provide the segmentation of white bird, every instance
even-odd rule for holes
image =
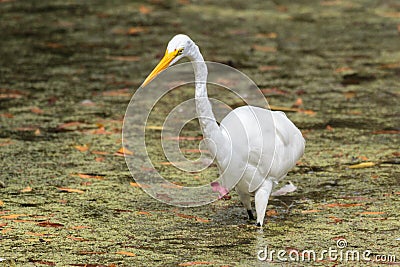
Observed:
[[[217,164],[220,169],[223,185],[230,189],[234,187],[248,213],[249,219],[254,220],[251,205],[251,195],[255,197],[255,207],[257,216],[256,221],[257,226],[262,226],[263,224],[269,197],[273,189],[274,184],[285,177],[289,171],[295,166],[297,160],[303,155],[305,147],[305,141],[300,131],[286,116],[283,112],[270,110],[253,106],[242,106],[231,111],[218,125],[212,110],[211,104],[208,98],[206,84],[208,72],[206,64],[198,47],[187,35],[179,34],[172,38],[168,44],[165,55],[143,83],[142,88],[146,85],[162,71],[185,56],[192,62],[195,76],[195,93],[196,109],[203,136],[211,153],[215,157]]]

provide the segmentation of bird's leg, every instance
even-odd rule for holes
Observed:
[[[256,190],[255,195],[255,204],[257,216],[257,226],[262,226],[263,224],[267,206],[268,204],[269,197],[272,191],[273,187],[273,183],[270,179],[266,179],[258,189]]]
[[[251,220],[255,220],[251,207],[251,198],[249,193],[248,192],[244,192],[236,188],[236,190],[243,205],[246,209],[248,214],[249,219]]]

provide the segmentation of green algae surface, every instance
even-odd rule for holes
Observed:
[[[1,24],[0,61],[0,266],[356,266],[381,266],[378,255],[396,256],[397,265],[400,260],[400,219],[399,117],[400,59],[399,45],[400,5],[395,1],[360,1],[354,0],[310,1],[27,1],[0,1]],[[156,201],[136,185],[120,152],[122,122],[126,108],[132,95],[163,54],[167,42],[176,33],[187,33],[199,45],[206,60],[220,62],[233,66],[252,78],[263,91],[272,108],[288,110],[287,115],[302,131],[307,141],[305,155],[285,179],[299,187],[294,193],[270,198],[264,229],[260,230],[249,222],[236,194],[232,192],[230,199],[195,208],[176,208]],[[154,126],[146,137],[150,156],[157,170],[176,183],[190,185],[215,179],[218,174],[215,166],[197,174],[185,174],[168,165],[159,164],[165,161],[159,142],[160,132]],[[260,261],[266,248],[294,255],[305,250],[328,250],[370,252],[368,259],[358,260],[324,256],[320,259],[279,260],[277,255]],[[172,105],[188,98],[194,90],[168,95],[164,101],[153,109],[150,123],[157,127]],[[182,131],[185,136],[201,136],[198,122],[192,120]],[[198,140],[186,140],[180,145],[189,149],[197,148]],[[210,90],[210,96],[224,98],[224,94]],[[348,168],[359,163],[368,163],[366,168]]]

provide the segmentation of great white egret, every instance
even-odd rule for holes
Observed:
[[[142,87],[146,85],[162,71],[186,56],[193,64],[195,79],[195,97],[197,113],[204,139],[211,153],[215,158],[223,177],[224,184],[229,188],[234,187],[248,213],[249,219],[254,219],[251,206],[251,196],[254,195],[256,212],[257,216],[256,221],[258,226],[262,226],[265,215],[269,197],[275,184],[286,176],[289,170],[295,166],[297,160],[303,155],[305,147],[305,141],[300,131],[286,116],[283,112],[270,110],[252,106],[242,106],[231,111],[218,125],[212,110],[211,104],[208,98],[206,83],[208,72],[206,64],[198,47],[187,35],[179,34],[172,38],[168,44],[164,57],[144,81]],[[274,146],[267,146],[269,142],[274,142]]]

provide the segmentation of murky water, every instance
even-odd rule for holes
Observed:
[[[143,2],[121,1],[30,1],[0,1],[1,18],[0,67],[0,139],[1,163],[0,180],[5,184],[0,190],[0,257],[4,266],[216,266],[301,266],[309,264],[325,266],[381,265],[376,261],[371,262],[324,257],[309,262],[281,261],[276,254],[265,261],[258,260],[256,255],[265,256],[264,249],[280,251],[288,257],[309,249],[319,253],[328,249],[371,251],[371,260],[378,255],[396,255],[400,261],[399,238],[400,177],[399,170],[399,121],[400,55],[398,47],[400,5],[395,1],[309,1],[227,2],[155,1]],[[161,56],[169,39],[178,32],[187,33],[197,42],[206,60],[229,64],[252,78],[263,91],[272,107],[289,109],[287,115],[302,131],[307,141],[306,154],[286,178],[297,186],[298,190],[288,195],[270,198],[266,223],[262,231],[249,222],[236,194],[232,193],[232,198],[196,208],[176,208],[157,202],[135,185],[120,153],[122,120],[131,96]],[[215,166],[200,173],[185,175],[167,164],[154,166],[173,181],[184,184],[214,180],[218,172]],[[154,109],[151,120],[155,127],[172,105],[190,97],[193,92],[189,89],[170,95]],[[148,135],[148,148],[155,163],[165,162],[158,139],[160,132],[153,128]],[[198,125],[194,120],[183,129],[186,136],[201,136]],[[199,140],[185,140],[180,144],[188,149],[196,149]],[[372,167],[351,169],[347,167],[362,162],[374,162]],[[225,98],[224,94],[210,90],[210,96]],[[343,238],[348,246],[339,249],[337,242]],[[300,97],[302,103],[297,110],[292,107]],[[196,157],[196,153],[188,152],[188,157]]]

